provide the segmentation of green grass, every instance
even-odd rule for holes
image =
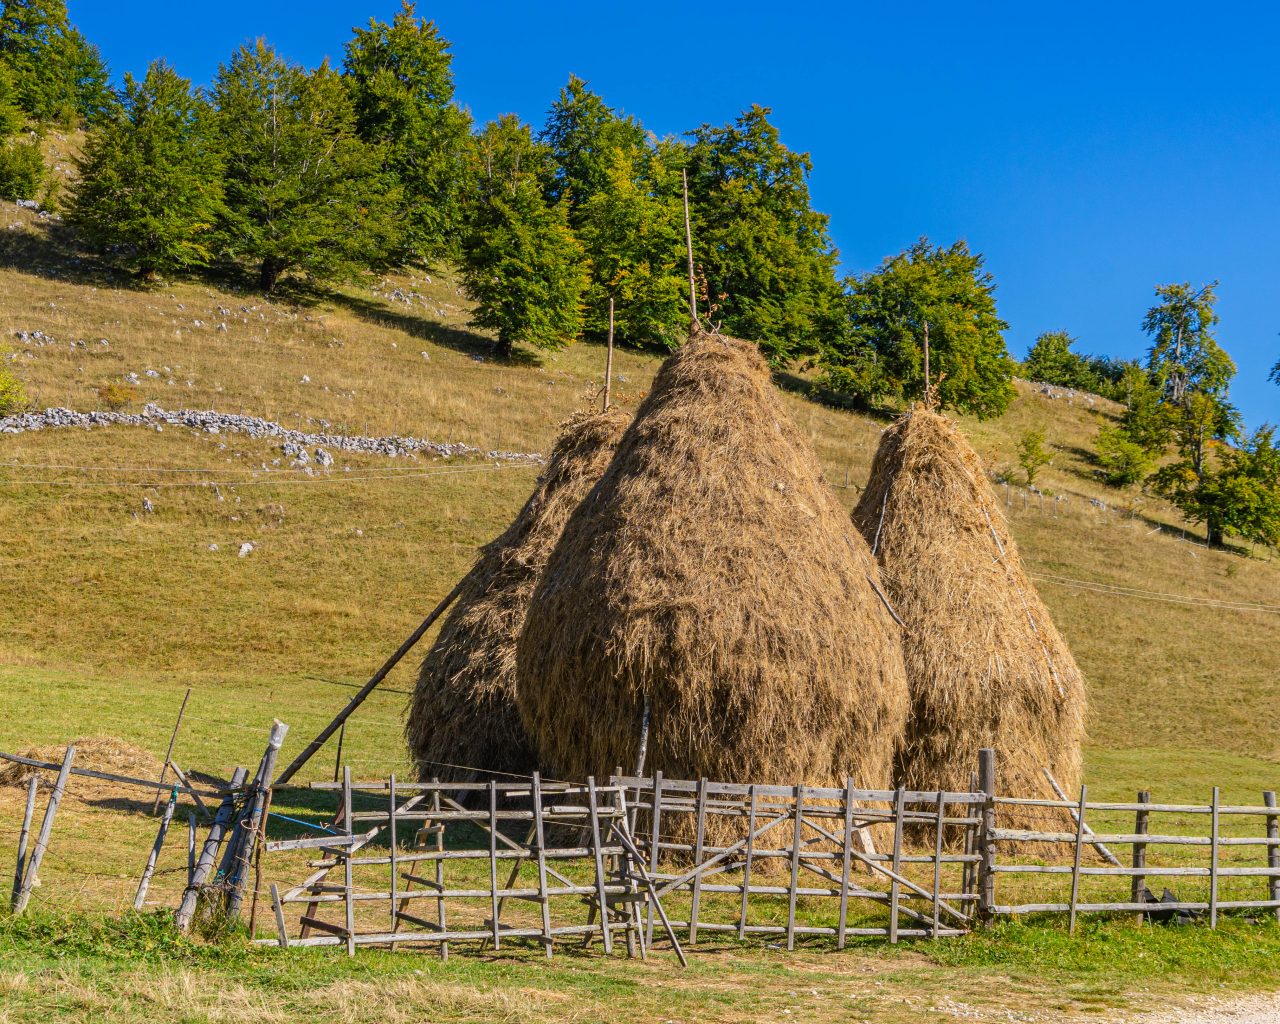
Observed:
[[[242,437],[115,428],[0,437],[0,750],[110,734],[162,755],[184,690],[194,694],[175,756],[184,767],[226,776],[234,765],[256,763],[273,716],[292,725],[284,757],[294,755],[465,571],[479,546],[502,530],[528,494],[537,470],[479,463],[346,457],[322,480],[272,465],[279,447]],[[353,964],[328,952],[279,954],[182,943],[145,921],[116,926],[101,919],[127,906],[155,824],[137,809],[74,798],[63,809],[36,908],[71,908],[83,916],[7,926],[0,937],[0,1024],[25,1019],[290,1020],[327,998],[352,1019],[612,1019],[621,1008],[642,1019],[773,1020],[786,1008],[814,1019],[916,1019],[934,992],[988,1007],[1010,1002],[1042,1014],[1228,986],[1271,987],[1277,938],[1271,925],[1157,930],[1090,922],[1074,940],[1054,926],[1011,926],[956,942],[891,950],[872,943],[840,955],[814,948],[790,958],[753,945],[715,944],[682,974],[661,957],[648,968],[569,953],[550,964],[516,953],[498,960],[363,953]],[[39,404],[96,408],[98,386],[147,369],[137,401],[265,415],[289,426],[425,436],[491,448],[547,451],[559,421],[597,395],[604,358],[597,345],[496,363],[488,339],[466,329],[467,309],[450,274],[395,276],[383,283],[276,301],[197,281],[141,292],[53,250],[32,217],[17,213],[30,226],[0,238],[0,343],[17,330],[44,330],[62,344],[20,349],[13,366]],[[1280,670],[1273,615],[1107,595],[1043,581],[1039,589],[1087,675],[1090,700],[1086,772],[1093,796],[1115,799],[1149,788],[1157,799],[1204,802],[1215,784],[1228,800],[1255,803],[1262,789],[1280,789],[1280,750],[1272,722]],[[1043,427],[1055,457],[1038,482],[1058,503],[1007,492],[1012,531],[1032,572],[1212,600],[1280,606],[1280,565],[1185,542],[1169,507],[1107,490],[1093,477],[1087,449],[1115,407],[1051,401],[1023,386],[1007,417],[960,423],[992,472],[1016,479],[1016,442],[1027,429]],[[786,404],[848,506],[856,501],[884,422],[809,400],[803,380],[787,379]],[[413,657],[351,722],[344,757],[365,778],[407,771],[400,734]],[[657,355],[621,351],[615,395],[634,408],[657,368]],[[11,864],[22,794],[0,787],[0,864]],[[155,886],[156,900],[173,904],[181,885],[176,847]],[[276,806],[286,813],[322,815],[319,800],[297,791]],[[307,777],[322,778],[333,770],[332,748],[315,761]],[[396,286],[421,294],[410,306],[388,298]],[[110,347],[71,348],[69,341],[104,337]],[[825,1002],[790,996],[813,987]],[[192,479],[221,486],[171,486]]]

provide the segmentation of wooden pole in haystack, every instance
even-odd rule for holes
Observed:
[[[682,168],[683,203],[684,207],[684,220],[688,265],[689,296],[692,327],[696,328],[698,324],[698,318],[695,287],[694,265],[689,207],[687,175],[686,169]]]
[[[22,914],[28,904],[33,890],[39,881],[39,871],[50,841],[55,817],[67,784],[77,749],[73,743],[66,750],[61,768],[47,807],[39,835],[24,874],[23,880],[13,904],[13,912],[15,916]]]
[[[296,774],[327,741],[354,713],[390,672],[419,641],[456,598],[463,588],[467,577],[463,577],[414,632],[361,689],[348,704],[293,761],[289,764],[271,786],[277,789],[291,780]]]
[[[924,387],[924,398],[926,407],[932,409],[933,405],[930,378],[930,356],[929,323],[925,321],[923,330],[924,334],[923,355]]]
[[[606,370],[603,410],[608,411],[611,401],[611,388],[614,347],[614,335],[615,323],[614,316],[615,308],[614,297],[609,298],[609,322]]]
[[[186,691],[169,743],[160,775],[159,782],[163,785],[171,761],[175,745],[192,689],[188,687]],[[157,789],[152,811],[153,817],[158,811],[163,790]]]

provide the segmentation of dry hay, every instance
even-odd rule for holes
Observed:
[[[889,788],[895,748],[906,718],[907,696],[897,628],[873,588],[875,562],[822,477],[815,454],[786,413],[763,360],[752,343],[705,334],[696,336],[665,362],[598,486],[573,514],[535,592],[518,650],[518,707],[546,771],[562,778],[605,777],[617,766],[635,767],[645,704],[651,711],[646,773],[659,769],[669,778],[839,786],[851,775],[861,787]]]
[[[528,774],[537,766],[514,705],[515,648],[534,586],[571,513],[602,474],[631,416],[612,408],[604,413],[580,413],[565,424],[534,491],[509,528],[482,550],[436,640],[422,664],[406,727],[407,742],[422,777],[462,782],[484,780],[493,774]]]
[[[1068,794],[1079,791],[1086,698],[1083,677],[1028,577],[977,455],[953,424],[937,413],[917,407],[884,432],[854,518],[876,554],[892,602],[904,622],[903,643],[912,710],[899,760],[899,782],[910,790],[967,790],[982,746],[995,748],[998,790],[1004,795],[1056,799],[1042,772],[1047,766]],[[1064,813],[1000,809],[1001,826],[1062,829],[1071,823]]]
[[[112,737],[89,737],[73,740],[77,750],[73,767],[146,780],[158,780],[162,769],[162,762],[150,752],[120,739]],[[73,776],[67,787],[67,796],[87,800],[130,798],[151,800],[151,793],[118,783],[81,776]],[[27,787],[29,778],[36,777],[42,788],[52,788],[56,779],[56,772],[12,762],[0,762],[0,787]],[[30,748],[19,752],[23,758],[61,765],[67,745],[47,745]]]

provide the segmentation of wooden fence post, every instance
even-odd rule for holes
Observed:
[[[1210,870],[1209,917],[1210,929],[1216,929],[1218,912],[1219,829],[1219,787],[1213,787],[1211,809]]]
[[[1087,797],[1087,786],[1082,784],[1080,791],[1074,852],[1073,866],[1071,878],[1071,889],[1069,913],[1069,934],[1074,934],[1076,922],[1085,831],[1085,820]]]
[[[982,808],[982,823],[979,844],[980,861],[978,868],[978,921],[987,927],[995,921],[995,870],[997,859],[997,845],[993,834],[996,826],[996,769],[994,748],[982,748],[979,752],[979,787],[985,798]]]
[[[1132,866],[1135,870],[1131,887],[1131,902],[1142,903],[1142,895],[1145,888],[1145,874],[1136,873],[1138,869],[1146,868],[1147,843],[1143,842],[1134,842],[1132,850]],[[1135,814],[1135,835],[1146,835],[1149,827],[1149,811],[1139,809]],[[1137,802],[1145,804],[1150,802],[1150,792],[1144,790],[1137,793]],[[1139,922],[1143,915],[1139,911]]]
[[[905,808],[903,787],[899,786],[896,791],[894,802],[894,829],[892,851],[892,868],[894,875],[890,888],[889,942],[896,945],[898,938],[900,885],[898,878],[901,873],[901,864]]]
[[[231,779],[231,791],[225,797],[216,814],[208,836],[175,917],[175,924],[181,932],[189,930],[196,913],[202,888],[213,871],[218,852],[227,829],[234,815],[236,793],[244,783],[247,773],[244,767],[236,767]]]
[[[30,831],[36,801],[39,782],[37,774],[33,773],[29,780],[27,798],[19,839],[16,868],[11,897],[11,907],[16,906],[24,878]]]
[[[1280,871],[1280,825],[1280,818],[1275,815],[1267,815],[1268,860],[1268,867],[1274,872]],[[1273,874],[1269,880],[1269,894],[1272,901],[1280,902],[1280,874]],[[1275,791],[1265,791],[1263,795],[1265,807],[1272,808],[1277,807],[1276,795]],[[1280,905],[1273,909],[1274,916],[1280,922]]]
[[[41,829],[27,865],[22,883],[13,907],[14,916],[22,914],[29,902],[31,894],[38,881],[38,874],[50,841],[55,817],[67,784],[76,752],[74,744],[67,747],[59,775],[47,806]]]

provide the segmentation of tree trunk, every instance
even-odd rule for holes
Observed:
[[[1206,519],[1206,534],[1207,542],[1210,547],[1219,547],[1223,546],[1224,540],[1224,534],[1221,525],[1215,517],[1211,516]]]
[[[494,342],[495,356],[500,359],[507,360],[512,356],[513,350],[513,343],[509,338],[505,338],[500,335]]]
[[[260,288],[266,293],[272,292],[283,270],[278,261],[269,258],[263,260],[260,269]]]

